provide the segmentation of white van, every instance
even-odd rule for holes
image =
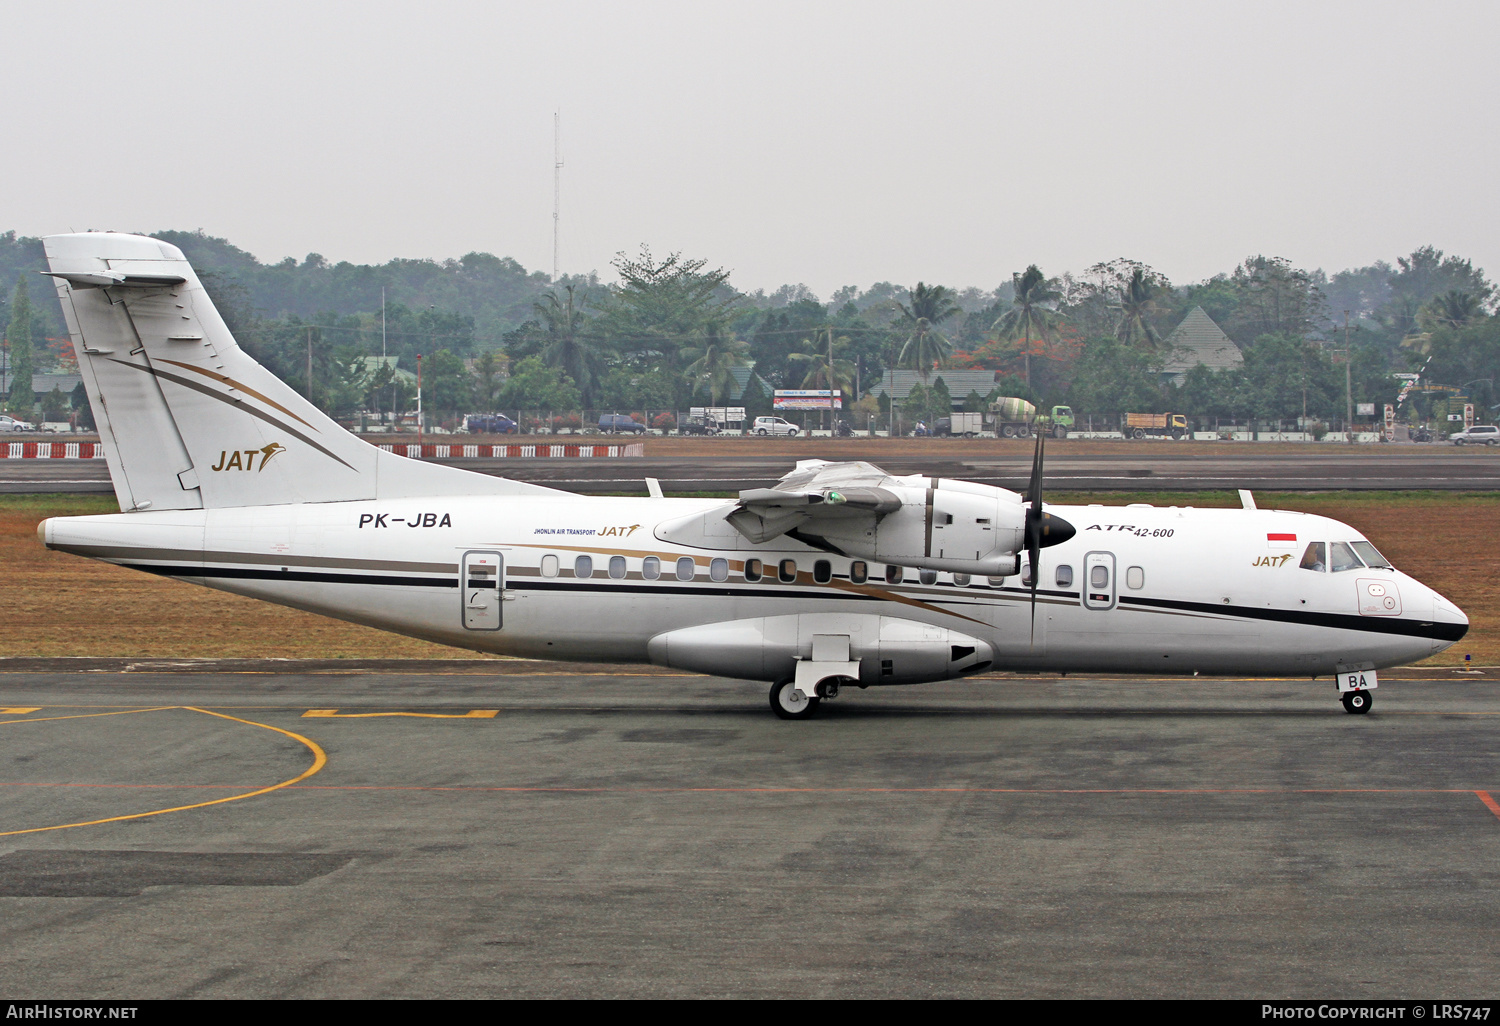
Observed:
[[[755,418],[752,429],[754,434],[762,436],[784,436],[793,437],[799,434],[800,430],[798,426],[776,416],[763,416]]]

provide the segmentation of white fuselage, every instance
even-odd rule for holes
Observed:
[[[799,616],[855,625],[882,620],[952,632],[938,641],[978,639],[993,655],[945,672],[866,667],[866,683],[907,683],[993,668],[1056,671],[1326,675],[1348,667],[1382,667],[1424,659],[1462,637],[1468,619],[1435,592],[1398,570],[1370,567],[1334,573],[1298,566],[1307,543],[1362,540],[1352,528],[1322,516],[1264,510],[1048,505],[1077,529],[1075,537],[1042,551],[1035,612],[1022,576],[990,579],[908,569],[888,579],[885,565],[867,565],[862,583],[855,560],[784,537],[753,545],[722,523],[726,500],[543,496],[462,496],[146,512],[48,520],[41,534],[54,548],[437,642],[493,653],[575,660],[666,663],[761,680],[784,674],[785,664],[671,656],[656,639],[691,627]],[[469,575],[488,559],[501,564],[499,588]],[[760,580],[747,580],[747,560],[762,565]],[[580,556],[592,562],[592,575],[580,576]]]

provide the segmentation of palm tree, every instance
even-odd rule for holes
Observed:
[[[897,365],[919,370],[925,384],[934,365],[943,365],[952,349],[951,343],[939,329],[941,323],[962,312],[962,308],[956,303],[954,291],[944,286],[928,286],[919,281],[909,296],[910,304],[895,303],[900,313],[894,326],[906,333],[907,337],[897,357]]]
[[[723,398],[736,384],[731,368],[742,366],[747,362],[748,344],[738,339],[724,339],[716,326],[710,326],[700,346],[682,348],[679,355],[688,364],[683,373],[695,393],[705,386],[709,393],[712,405],[718,406]]]
[[[1130,277],[1120,285],[1119,306],[1120,320],[1115,334],[1119,340],[1128,344],[1144,339],[1148,347],[1155,348],[1162,341],[1151,320],[1158,311],[1157,298],[1161,290],[1156,282],[1146,275],[1141,267],[1136,267]]]
[[[1060,318],[1052,306],[1060,297],[1060,293],[1034,263],[1023,273],[1013,275],[1014,295],[1011,308],[995,321],[993,328],[1009,339],[1021,341],[1025,364],[1025,379],[1028,389],[1031,385],[1030,370],[1031,345],[1033,341],[1044,341],[1052,336]]]
[[[850,346],[850,339],[844,336],[833,337],[834,328],[830,325],[820,329],[816,338],[802,340],[803,351],[789,354],[787,358],[789,363],[798,363],[807,366],[807,371],[801,383],[801,388],[812,390],[818,389],[841,390],[851,403],[855,400],[853,385],[856,372],[854,363],[846,359],[839,359],[838,354]]]
[[[1483,313],[1483,306],[1478,296],[1458,290],[1450,290],[1443,294],[1434,296],[1421,310],[1419,319],[1426,327],[1435,327],[1439,326],[1457,328],[1464,326],[1477,316]]]
[[[532,308],[544,324],[545,340],[539,355],[546,365],[561,368],[578,385],[585,408],[589,406],[605,360],[602,341],[587,330],[587,319],[575,304],[575,287],[567,284],[564,288],[566,299],[560,299],[555,291],[544,294],[543,301],[534,303]]]

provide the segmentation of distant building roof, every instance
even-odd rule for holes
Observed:
[[[81,381],[81,374],[54,374],[38,373],[33,375],[32,387],[34,392],[39,396],[48,393],[55,387],[59,388],[63,394],[69,394]]]
[[[415,373],[399,367],[399,356],[364,356],[367,373],[375,373],[382,364],[388,365],[391,369],[395,379],[414,383],[416,379]]]
[[[1185,373],[1200,363],[1215,371],[1234,369],[1243,366],[1243,357],[1238,347],[1200,306],[1193,308],[1166,340],[1165,344],[1170,352],[1162,372],[1175,384],[1180,384]]]
[[[927,383],[930,387],[941,376],[957,409],[972,390],[985,397],[995,388],[996,376],[995,371],[982,369],[960,369],[950,368],[933,370],[928,375]],[[899,403],[908,397],[913,387],[921,382],[921,376],[916,370],[887,370],[871,389],[871,393],[889,395]]]
[[[739,401],[743,396],[753,375],[764,396],[769,400],[773,390],[759,375],[755,375],[753,366],[745,365],[729,368],[734,381],[727,396],[727,401]],[[705,394],[709,392],[709,387],[705,384],[697,387],[696,392]]]

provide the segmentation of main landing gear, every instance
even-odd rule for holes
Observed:
[[[1370,710],[1372,703],[1372,693],[1367,690],[1353,690],[1341,694],[1341,701],[1347,713],[1354,714],[1365,714]]]
[[[769,699],[772,710],[781,719],[799,720],[811,718],[823,700],[836,698],[839,692],[839,681],[833,677],[816,685],[817,697],[810,697],[794,687],[794,678],[790,676],[774,683],[770,690]]]

